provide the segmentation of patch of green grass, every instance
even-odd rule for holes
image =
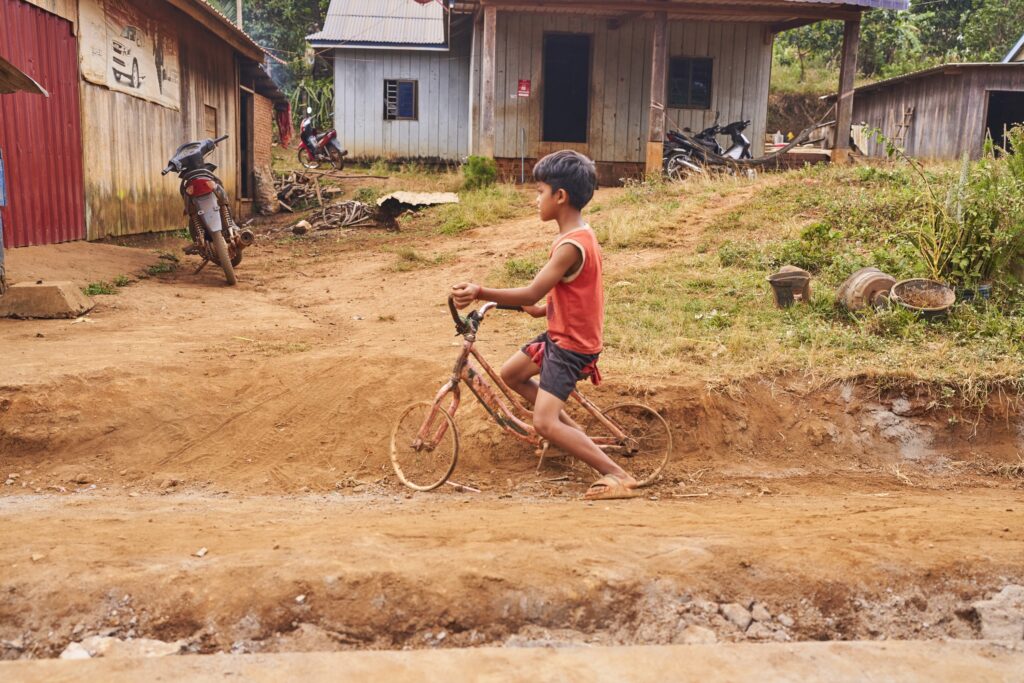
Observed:
[[[376,188],[366,187],[358,188],[353,200],[370,205],[375,205],[377,200],[382,194],[380,190]]]
[[[515,287],[529,284],[547,261],[547,252],[537,250],[520,256],[507,259],[502,265],[499,271],[493,274],[489,280],[496,282],[498,287]]]
[[[146,271],[149,276],[156,276],[172,272],[177,269],[177,264],[169,261],[161,261],[148,267]]]
[[[604,249],[616,250],[654,246],[661,243],[660,236],[664,228],[671,226],[673,217],[681,203],[675,198],[640,203],[628,210],[622,209],[609,212],[601,217],[600,221],[595,222],[594,229],[600,243]]]
[[[617,371],[645,375],[681,372],[715,382],[726,379],[800,371],[823,380],[860,376],[886,376],[953,384],[961,392],[980,383],[1012,380],[1024,386],[1024,317],[998,313],[991,307],[956,306],[946,320],[927,321],[901,307],[851,314],[835,305],[834,289],[815,280],[811,302],[782,310],[776,308],[763,270],[741,266],[713,266],[699,256],[679,256],[650,269],[630,273],[628,283],[610,289],[606,301],[606,362]]]
[[[437,220],[437,231],[446,235],[457,235],[469,229],[485,226],[515,217],[528,215],[532,207],[526,198],[511,185],[497,184],[492,186],[461,192],[459,203],[442,205],[432,212],[432,220]]]
[[[391,266],[391,270],[395,272],[406,272],[414,270],[432,267],[452,260],[453,255],[448,253],[442,253],[431,256],[425,256],[421,254],[412,247],[401,247],[395,252],[398,257],[397,261]]]
[[[119,288],[128,286],[132,281],[132,279],[126,275],[122,274],[115,277],[113,281],[114,285]]]
[[[113,295],[118,293],[117,288],[111,283],[104,281],[91,282],[81,290],[88,296],[105,295]]]

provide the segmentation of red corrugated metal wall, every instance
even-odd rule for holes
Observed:
[[[77,42],[70,23],[21,0],[0,0],[0,54],[43,86],[50,94],[50,98],[22,93],[0,95],[0,147],[3,151],[9,204],[3,208],[4,241],[8,248],[85,239],[85,230]]]

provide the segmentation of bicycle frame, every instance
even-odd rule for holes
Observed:
[[[461,400],[460,384],[464,383],[499,426],[520,440],[535,446],[538,450],[542,461],[549,443],[540,436],[528,421],[532,416],[519,395],[512,391],[475,348],[475,330],[464,335],[464,342],[462,350],[454,365],[451,378],[440,389],[435,396],[432,407],[417,435],[416,447],[425,443],[437,444],[444,435],[448,427],[447,420],[441,420],[432,436],[428,433],[439,409],[447,412],[453,419]],[[611,436],[590,437],[601,450],[630,447],[629,437],[592,402],[574,389],[569,395],[611,432]],[[442,406],[445,396],[451,393],[453,398],[446,409]],[[484,375],[472,365],[471,358],[475,360],[483,370]],[[485,376],[498,386],[500,395],[488,383]],[[482,309],[484,316],[489,309],[486,304]]]

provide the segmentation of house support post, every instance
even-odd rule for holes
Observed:
[[[492,5],[484,5],[482,55],[481,104],[480,156],[493,158],[495,151],[495,66],[496,44],[496,19],[497,9]]]
[[[660,173],[662,168],[662,158],[665,135],[665,106],[667,55],[667,12],[656,12],[654,19],[651,79],[649,111],[649,135],[646,153],[646,173]]]
[[[840,78],[837,102],[835,135],[831,159],[833,163],[842,164],[849,160],[854,91],[854,84],[857,62],[857,54],[859,42],[860,18],[845,21],[840,71]]]

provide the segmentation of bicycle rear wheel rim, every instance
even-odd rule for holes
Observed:
[[[670,428],[666,420],[656,411],[645,405],[636,403],[617,404],[601,412],[614,422],[630,437],[635,440],[637,452],[627,456],[625,448],[615,447],[604,449],[608,456],[638,481],[638,487],[646,487],[658,480],[672,453],[672,437]],[[586,427],[588,435],[608,437],[609,430],[594,417]]]

